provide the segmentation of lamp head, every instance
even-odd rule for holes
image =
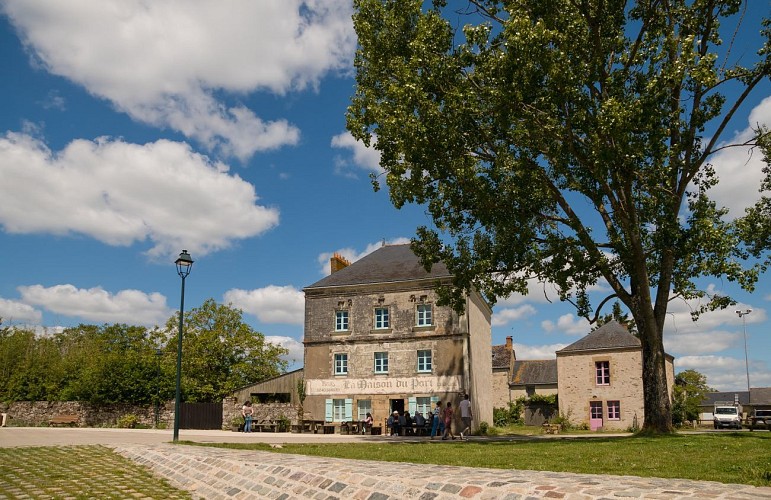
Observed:
[[[187,277],[189,274],[194,261],[188,253],[187,250],[183,250],[180,254],[178,258],[175,262],[179,276],[183,278]]]

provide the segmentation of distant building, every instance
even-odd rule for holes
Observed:
[[[509,386],[512,369],[512,365],[515,359],[515,354],[513,349],[512,336],[507,336],[505,345],[492,345],[492,405],[496,408],[504,408],[508,407],[508,403],[512,401]]]
[[[603,429],[626,430],[636,422],[641,426],[644,420],[642,365],[642,349],[640,341],[618,322],[611,321],[572,344],[556,352],[559,393],[558,397],[560,414],[567,416],[576,424],[587,423],[592,430]],[[670,399],[674,382],[673,356],[666,355],[666,376]]]
[[[436,284],[450,282],[451,276],[443,264],[435,264],[430,272],[426,271],[408,245],[392,245],[383,247],[351,264],[338,255],[331,259],[331,275],[305,288],[304,372],[307,397],[303,408],[313,419],[337,422],[363,419],[369,411],[381,424],[392,411],[429,413],[435,401],[459,403],[464,393],[470,393],[475,427],[482,421],[492,423],[491,356],[491,309],[478,292],[467,295],[465,313],[459,316],[451,308],[437,305]]]
[[[536,394],[543,395],[547,395],[558,394],[558,384],[557,361],[555,358],[550,360],[516,360],[513,364],[510,382],[509,386],[512,400],[515,400],[523,396],[530,397]]]

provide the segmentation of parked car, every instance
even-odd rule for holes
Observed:
[[[752,416],[750,418],[750,430],[761,429],[771,430],[771,410],[755,409]]]
[[[713,420],[714,428],[716,429],[724,427],[735,428],[739,431],[742,427],[742,407],[740,404],[733,402],[721,402],[719,401],[715,403],[713,411]]]

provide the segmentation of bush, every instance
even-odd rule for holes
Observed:
[[[549,423],[555,424],[559,424],[564,432],[565,431],[573,430],[575,427],[573,423],[571,422],[571,418],[572,412],[569,410],[567,414],[561,413],[556,417],[554,417]]]
[[[479,425],[479,431],[480,435],[487,435],[490,430],[489,424],[485,421],[481,421]]]
[[[504,427],[510,425],[522,424],[522,413],[524,406],[524,402],[525,398],[520,398],[515,401],[508,403],[508,408],[493,408],[493,414],[494,426],[499,427]]]
[[[137,424],[138,424],[139,420],[137,416],[133,414],[124,415],[117,420],[117,426],[120,428],[132,428],[130,429],[136,428]]]
[[[288,432],[290,429],[291,423],[290,419],[285,416],[282,413],[277,420],[278,426],[278,432]]]

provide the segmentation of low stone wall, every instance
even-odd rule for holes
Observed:
[[[283,416],[290,420],[291,425],[297,424],[297,407],[290,403],[272,403],[258,404],[253,404],[253,419],[257,421],[264,420],[278,420]],[[242,418],[241,410],[244,402],[233,397],[223,399],[223,429],[227,430],[231,429],[234,421],[241,422]]]
[[[156,427],[156,409],[153,405],[149,406],[142,406],[126,404],[96,405],[88,403],[67,401],[68,402],[46,401],[21,401],[10,403],[0,403],[0,412],[7,414],[6,425],[11,426],[47,426],[50,419],[58,415],[78,415],[80,419],[79,427],[116,427],[120,418],[129,415],[136,416],[138,425],[145,427]],[[158,410],[158,420],[161,427],[170,427],[173,423],[173,414],[174,406],[172,402],[160,406]]]

